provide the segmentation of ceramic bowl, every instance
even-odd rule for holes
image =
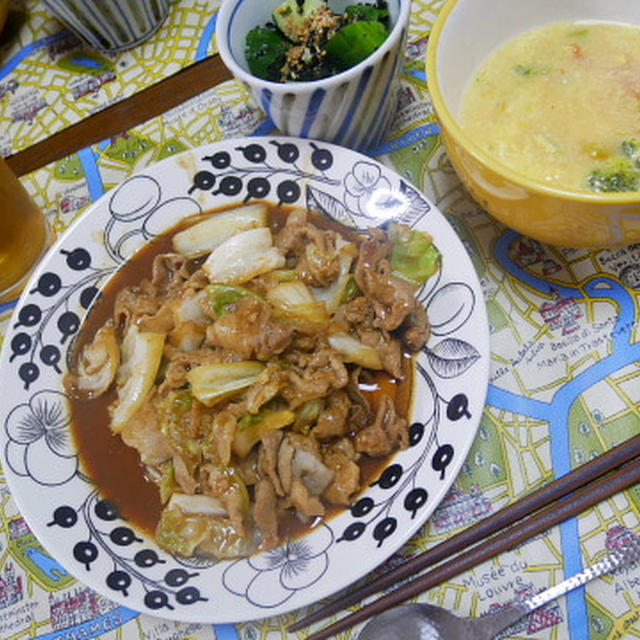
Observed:
[[[384,43],[369,57],[354,67],[333,76],[316,81],[279,83],[260,79],[249,72],[244,51],[246,35],[253,28],[272,21],[272,13],[282,0],[222,0],[219,12],[216,30],[219,50],[222,60],[236,78],[243,82],[279,130],[286,135],[324,140],[359,150],[371,149],[381,140],[394,113],[396,104],[398,70],[404,57],[411,2],[407,0],[388,0],[393,28]],[[330,7],[340,13],[350,3],[346,0],[331,0]]]
[[[426,66],[429,88],[435,111],[441,126],[442,138],[452,163],[473,196],[489,213],[508,226],[535,239],[559,246],[597,248],[620,246],[640,241],[640,192],[614,193],[589,193],[551,188],[514,171],[493,159],[462,130],[458,121],[461,102],[466,88],[481,62],[504,42],[523,32],[552,22],[581,20],[616,21],[640,25],[640,3],[623,0],[565,0],[530,0],[523,2],[508,0],[450,0],[441,11],[429,40]]]
[[[169,0],[112,0],[108,2],[95,2],[95,0],[43,0],[47,9],[91,47],[99,50],[112,51],[119,51],[128,49],[138,45],[151,36],[163,23],[169,12]]]

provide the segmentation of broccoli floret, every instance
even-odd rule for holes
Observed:
[[[627,157],[614,161],[605,167],[591,172],[588,177],[588,182],[589,186],[593,191],[600,192],[624,192],[640,190],[640,170]]]
[[[640,143],[636,138],[631,138],[623,141],[621,147],[623,154],[632,161],[632,162],[636,167],[640,168]]]

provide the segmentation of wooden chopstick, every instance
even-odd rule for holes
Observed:
[[[640,481],[640,461],[635,459],[626,462],[617,469],[582,487],[563,499],[554,503],[523,521],[505,529],[474,547],[407,583],[359,610],[308,636],[306,640],[323,640],[432,588],[526,541],[556,525],[574,516]]]
[[[606,476],[622,465],[640,456],[640,434],[621,444],[570,473],[550,483],[429,550],[410,559],[371,582],[349,592],[315,611],[289,627],[288,631],[296,631],[358,602],[368,596],[390,587],[443,560],[518,522],[555,503],[572,492],[601,478]],[[509,534],[500,542],[493,541],[489,547],[494,556],[504,550],[498,544],[510,544],[514,538],[514,532],[509,528]],[[558,514],[559,522],[576,514],[567,512],[565,508],[568,504],[565,499]],[[606,498],[600,497],[607,488],[599,488],[600,493],[591,493],[594,485],[589,485],[588,492],[596,503]],[[486,558],[482,557],[469,566],[474,566]],[[545,518],[553,518],[551,507]],[[329,629],[334,633],[338,630],[332,625]],[[311,638],[328,637],[320,634]],[[340,629],[359,621],[355,620]],[[352,620],[350,616],[342,620]]]
[[[321,640],[346,629],[446,581],[475,566],[542,533],[569,518],[574,516],[640,481],[640,465],[636,459],[625,463],[621,468],[602,477],[524,521],[504,530],[473,548],[397,589],[367,606],[308,637],[307,640]]]
[[[233,77],[217,54],[197,62],[125,99],[109,106],[54,134],[49,137],[6,158],[7,164],[18,177],[22,176],[55,161],[68,156],[88,146],[116,136],[174,108],[208,89]]]

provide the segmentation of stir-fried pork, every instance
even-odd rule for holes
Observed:
[[[115,387],[111,426],[126,444],[137,449],[148,476],[157,482],[164,507],[157,531],[158,543],[174,554],[232,558],[281,543],[281,516],[292,513],[303,519],[325,515],[328,505],[350,505],[363,488],[359,460],[364,456],[385,456],[408,445],[407,423],[388,394],[381,392],[375,398],[362,389],[381,375],[403,378],[408,354],[420,350],[430,334],[427,314],[416,299],[415,270],[405,279],[390,234],[377,229],[357,241],[311,223],[305,210],[293,210],[281,226],[270,228],[266,207],[257,204],[238,211],[238,229],[235,233],[233,215],[214,215],[173,237],[178,253],[160,254],[154,259],[150,277],[118,292],[111,319],[78,354],[76,371],[68,377],[69,392],[95,395]],[[393,232],[405,251],[417,232],[399,226]]]

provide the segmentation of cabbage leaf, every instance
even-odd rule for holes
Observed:
[[[391,225],[389,236],[392,248],[390,262],[394,274],[411,282],[416,286],[420,286],[439,270],[441,262],[441,253],[434,244],[430,234],[401,225]]]
[[[235,454],[244,459],[250,452],[254,445],[258,443],[262,438],[270,432],[281,428],[293,423],[296,418],[296,414],[292,410],[273,411],[265,410],[256,415],[248,414],[240,419],[233,443],[233,450]]]
[[[183,256],[194,257],[208,253],[239,232],[258,227],[266,227],[268,209],[264,203],[255,203],[227,211],[213,214],[204,220],[193,225],[175,234],[172,241],[174,249]]]
[[[285,263],[285,258],[279,249],[273,246],[273,240],[270,230],[266,227],[259,227],[237,233],[213,250],[202,266],[212,283],[233,284],[242,284],[263,273],[282,268]]]
[[[157,332],[143,332],[135,325],[131,325],[127,331],[121,349],[121,362],[117,376],[118,387],[117,391],[118,399],[111,413],[111,430],[118,434],[143,404],[155,381],[161,362],[166,334]]]
[[[213,363],[196,366],[187,373],[187,380],[190,384],[193,395],[204,405],[210,407],[235,395],[253,384],[265,367],[263,363],[256,361],[245,361],[229,363]]]

